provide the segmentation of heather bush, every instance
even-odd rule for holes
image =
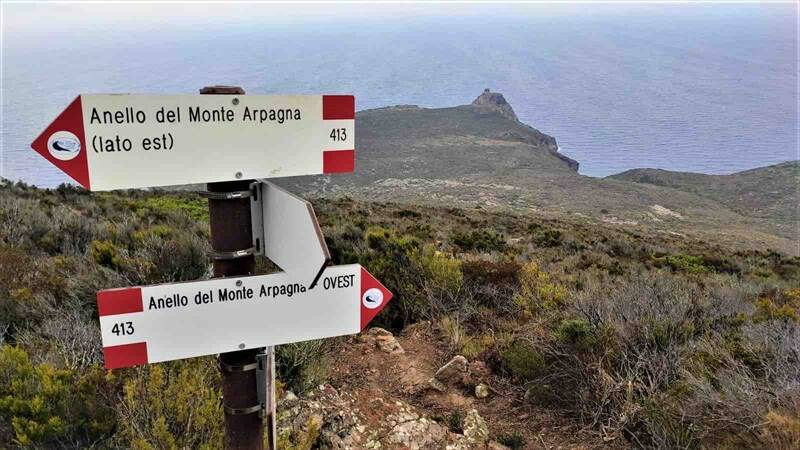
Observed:
[[[523,435],[518,432],[502,435],[497,438],[498,442],[504,445],[512,450],[520,450],[524,448],[525,444],[525,439]]]
[[[480,305],[485,306],[501,314],[510,315],[517,312],[518,308],[514,301],[514,294],[519,288],[518,274],[521,267],[516,261],[509,259],[505,259],[496,262],[488,260],[467,260],[462,262],[463,284],[469,288],[475,299]]]
[[[488,332],[473,336],[467,336],[464,340],[459,353],[461,354],[469,360],[476,359],[480,357],[496,345],[496,340],[493,334]]]
[[[612,287],[591,284],[572,294],[573,304],[564,312],[567,317],[554,325],[552,337],[539,337],[540,358],[529,357],[541,371],[530,379],[528,393],[531,400],[556,404],[571,411],[609,438],[624,437],[639,446],[652,448],[735,447],[764,447],[770,435],[775,442],[791,441],[792,409],[800,397],[800,326],[787,314],[759,314],[757,287],[729,277],[710,278],[703,284],[677,276],[662,274],[641,275]],[[776,431],[763,428],[770,411],[776,419]]]
[[[502,370],[515,379],[522,382],[532,381],[544,371],[546,367],[546,363],[544,355],[534,347],[532,343],[522,339],[517,339],[507,344],[501,349],[500,354],[502,365]]]
[[[10,425],[10,436],[1,436],[3,442],[11,443],[24,448],[81,448],[91,446],[109,437],[115,426],[115,418],[110,400],[113,389],[103,372],[96,367],[78,372],[55,368],[47,364],[33,364],[26,353],[19,348],[3,345],[0,349],[0,418]]]
[[[32,249],[36,247],[35,243],[42,239],[51,229],[50,219],[43,210],[38,202],[32,199],[15,197],[4,195],[0,197],[0,242],[13,247],[21,247],[27,249]]]
[[[102,364],[100,331],[95,322],[89,318],[87,313],[80,309],[56,309],[38,325],[32,328],[26,328],[18,332],[15,337],[16,343],[27,350],[32,360],[38,363],[47,363],[55,367],[62,367],[72,370],[84,370]]]
[[[500,234],[493,230],[473,230],[468,232],[456,232],[451,237],[452,243],[464,251],[495,252],[503,252],[506,248],[505,238]]]
[[[223,440],[222,409],[220,400],[219,377],[214,358],[206,357],[157,364],[131,369],[128,377],[124,382],[120,403],[117,408],[119,429],[114,436],[114,445],[120,448],[147,449],[210,449],[221,448]]]
[[[316,387],[323,382],[328,369],[328,355],[333,345],[329,340],[313,340],[276,346],[276,375],[287,388],[297,393],[303,392]]]
[[[338,258],[348,255],[366,267],[394,294],[394,298],[375,323],[394,329],[399,329],[408,324],[440,315],[461,304],[463,280],[461,269],[461,262],[436,250],[430,245],[424,246],[415,238],[405,235],[399,235],[384,228],[372,228],[363,235],[363,242],[356,241],[357,230],[350,228],[341,237],[354,244],[349,251],[343,252],[335,238],[330,240],[333,244],[332,254],[336,254]]]
[[[552,311],[562,306],[566,298],[567,292],[565,288],[559,284],[553,281],[551,275],[541,269],[539,263],[532,261],[522,267],[519,273],[520,290],[514,297],[514,302],[526,317],[532,317],[534,313],[544,311]]]
[[[538,247],[556,247],[561,245],[563,241],[563,235],[561,231],[539,223],[534,223],[529,225],[528,230],[531,234],[532,240]]]

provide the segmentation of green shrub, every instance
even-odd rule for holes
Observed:
[[[544,356],[529,343],[524,341],[516,340],[511,343],[508,347],[502,350],[500,354],[503,368],[507,374],[520,381],[524,382],[533,380],[542,373],[546,365]]]
[[[132,236],[134,243],[140,243],[150,238],[155,238],[164,239],[170,237],[173,233],[173,229],[167,225],[163,224],[157,224],[145,229],[138,231],[134,232]]]
[[[494,335],[487,333],[476,336],[470,336],[466,338],[462,346],[461,353],[463,356],[469,360],[473,360],[478,358],[485,352],[495,345],[495,340]]]
[[[473,230],[467,233],[456,232],[450,237],[453,243],[464,251],[470,251],[493,252],[491,251],[503,252],[506,248],[506,243],[504,237],[493,230]]]
[[[139,283],[146,284],[193,280],[203,277],[208,270],[209,262],[206,252],[208,245],[206,240],[192,234],[167,228],[157,233],[163,233],[164,237],[152,232],[145,236],[133,252],[130,260],[127,265],[127,275]]]
[[[222,408],[220,401],[219,376],[213,358],[195,358],[185,360],[156,364],[134,369],[132,375],[124,384],[121,404],[117,411],[120,415],[119,429],[115,437],[115,445],[121,448],[146,449],[181,449],[185,448],[208,449],[222,448],[223,439]]]
[[[409,324],[425,318],[429,309],[423,294],[422,285],[424,277],[419,266],[413,263],[411,255],[413,251],[419,248],[419,242],[415,239],[405,236],[399,236],[386,229],[377,228],[368,230],[365,237],[367,249],[359,256],[359,262],[387,287],[394,295],[393,299],[382,312],[375,325],[397,330]]]
[[[171,195],[165,195],[163,196],[151,196],[137,202],[138,206],[149,210],[163,216],[178,211],[184,213],[189,217],[195,221],[208,222],[209,218],[208,205],[206,200],[196,197],[182,197]]]
[[[425,278],[425,282],[430,286],[434,286],[438,289],[454,292],[458,292],[461,288],[463,283],[463,275],[461,269],[461,261],[436,250],[431,246],[426,246],[421,248],[415,249],[410,253],[410,260],[422,273]]]
[[[563,235],[561,231],[542,224],[534,223],[528,226],[529,233],[532,233],[532,240],[538,247],[556,247],[561,245],[563,241]]]
[[[359,258],[365,243],[365,233],[363,229],[350,223],[348,223],[325,232],[325,240],[331,254],[332,264],[338,265],[347,264],[351,264],[360,262]]]
[[[61,304],[70,294],[67,288],[71,280],[64,277],[54,266],[51,258],[44,256],[32,257],[20,249],[0,246],[0,335],[4,332],[11,338],[16,330],[24,325],[38,324],[40,320],[53,312],[53,308]]]
[[[658,266],[663,266],[668,267],[675,271],[679,271],[692,274],[705,274],[711,272],[712,268],[705,263],[705,259],[701,256],[697,256],[682,254],[678,254],[676,255],[667,255],[660,257],[654,257],[654,260]]]
[[[598,341],[595,330],[587,320],[582,317],[577,319],[565,319],[559,325],[556,331],[557,338],[563,343],[573,346],[581,351],[588,351],[594,348]]]
[[[101,241],[95,240],[91,243],[90,253],[95,262],[100,265],[106,267],[116,270],[121,270],[124,266],[124,260],[120,253],[120,252],[113,242],[105,240]]]
[[[45,364],[32,364],[26,352],[19,348],[3,345],[0,349],[0,419],[6,423],[10,423],[13,434],[13,442],[21,446],[37,448],[52,446],[83,447],[108,436],[115,427],[115,416],[110,406],[104,403],[104,394],[108,395],[109,387],[102,370],[94,369],[81,373],[57,369]]]
[[[521,433],[517,432],[513,432],[513,433],[501,435],[497,439],[498,442],[508,447],[512,450],[520,450],[524,448],[525,444],[525,438]]]
[[[447,416],[446,423],[448,428],[451,432],[456,433],[463,433],[462,425],[464,418],[463,412],[459,409],[455,409]]]
[[[331,344],[326,340],[314,340],[276,346],[276,370],[277,376],[286,387],[294,392],[299,393],[316,387],[323,382],[328,369],[328,352]]]
[[[401,209],[395,213],[396,216],[402,218],[419,218],[423,215],[422,214],[416,211],[411,210],[407,209]]]
[[[755,305],[756,309],[752,318],[753,322],[758,323],[771,320],[790,320],[797,321],[798,319],[797,312],[788,305],[777,306],[771,298],[763,297],[756,301]]]
[[[564,303],[567,293],[566,289],[562,286],[552,281],[550,275],[542,270],[537,262],[531,261],[522,267],[518,274],[520,286],[520,291],[514,295],[514,301],[526,317],[531,317],[534,313],[542,311],[546,312],[554,310],[561,307]]]
[[[800,295],[798,295],[799,289],[789,289],[773,298],[769,297],[762,297],[755,302],[755,311],[753,315],[752,320],[756,323],[772,320],[788,320],[796,322],[800,322]]]

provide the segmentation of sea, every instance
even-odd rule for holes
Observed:
[[[481,14],[373,16],[272,22],[253,19],[196,24],[160,22],[136,30],[97,25],[73,29],[54,20],[53,26],[2,33],[2,177],[49,188],[70,180],[29,148],[30,143],[78,93],[196,93],[200,87],[215,84],[241,85],[248,93],[281,94],[354,93],[359,110],[399,104],[412,104],[434,108],[468,104],[486,88],[503,94],[520,120],[556,138],[561,152],[580,162],[580,173],[597,178],[641,167],[718,174],[727,174],[798,158],[798,38],[797,5],[654,5],[611,12],[586,6],[560,14],[516,14],[507,9],[484,8]],[[5,23],[14,20],[13,10],[6,10]]]

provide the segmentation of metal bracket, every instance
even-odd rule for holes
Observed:
[[[249,190],[247,191],[218,192],[205,191],[201,191],[199,194],[201,197],[215,200],[234,200],[248,198],[253,196],[253,192]]]
[[[241,415],[252,414],[260,411],[263,409],[261,403],[250,407],[240,408],[233,408],[223,404],[223,408],[226,414],[231,415]]]
[[[264,417],[264,413],[266,408],[268,395],[267,391],[268,363],[268,354],[263,350],[256,355],[256,380],[257,396],[259,403],[262,407],[261,412],[261,416]]]
[[[256,181],[250,184],[250,189],[252,193],[250,205],[251,205],[252,244],[255,249],[255,254],[260,255],[264,255],[265,244],[263,241],[264,233],[263,216],[263,212],[261,199],[263,183]]]
[[[220,370],[230,373],[243,372],[257,370],[258,365],[257,363],[253,363],[242,365],[230,365],[224,362],[218,357],[217,360],[218,366]]]
[[[259,352],[256,356],[257,369],[256,370],[256,380],[257,396],[259,401],[262,406],[261,417],[270,417],[274,422],[275,412],[275,372],[274,347],[267,347]]]
[[[243,372],[258,370],[258,363],[253,363],[241,365],[232,365],[225,363],[219,356],[217,359],[218,366],[221,371],[232,373]],[[229,415],[241,415],[252,414],[263,410],[263,405],[259,399],[259,404],[248,407],[240,408],[235,408],[222,404],[225,413]]]
[[[235,259],[255,254],[255,247],[250,247],[245,249],[233,251],[227,251],[211,250],[207,252],[208,256],[215,260],[228,260]]]

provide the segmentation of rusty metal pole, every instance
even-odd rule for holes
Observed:
[[[209,205],[212,255],[214,277],[224,277],[253,275],[255,268],[255,257],[252,251],[248,252],[252,245],[252,232],[250,198],[225,198],[227,193],[249,191],[252,180],[238,180],[229,182],[207,183],[207,190]],[[260,408],[255,408],[259,403],[256,386],[256,356],[261,349],[248,349],[219,355],[222,385],[222,400],[225,412],[224,416],[225,428],[225,449],[249,449],[260,450],[264,449],[264,428]],[[219,86],[210,86],[200,90],[200,94],[223,95],[245,95],[244,91],[241,87]]]

